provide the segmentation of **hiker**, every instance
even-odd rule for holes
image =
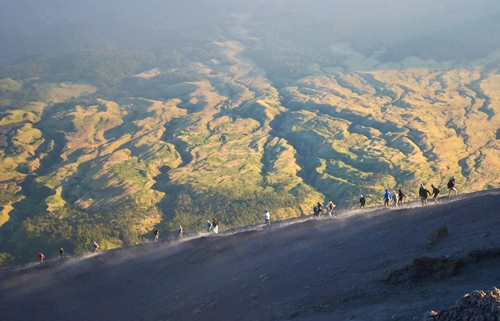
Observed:
[[[324,210],[324,205],[320,202],[317,203],[318,213],[318,217],[321,213],[322,215],[323,208]]]
[[[398,194],[399,198],[398,196],[398,204],[402,206],[404,203],[404,199],[406,198],[406,194],[400,189],[399,188]]]
[[[422,204],[422,206],[427,205],[427,199],[429,195],[431,195],[430,191],[426,189],[423,185],[422,183],[420,186],[419,193],[418,191]]]
[[[364,208],[366,203],[366,200],[364,196],[362,195],[360,195],[360,199],[359,200],[360,204],[360,208]]]
[[[181,225],[179,225],[178,229],[178,233],[179,237],[181,237],[182,239],[183,235],[183,229]]]
[[[447,185],[449,192],[448,198],[449,196],[450,198],[451,192],[452,191],[456,192],[455,193],[455,197],[457,195],[457,191],[455,187],[455,178],[453,177],[448,181]]]
[[[94,252],[98,252],[99,245],[94,241],[93,244]]]
[[[45,258],[45,255],[43,253],[39,252],[38,251],[38,255],[40,263],[44,263],[43,262]]]
[[[218,229],[219,223],[214,217],[213,220],[213,230],[215,234],[218,234]]]
[[[63,258],[64,253],[64,249],[61,247],[59,251],[59,254],[60,252],[59,258]]]
[[[433,198],[433,200],[436,204],[437,202],[438,194],[440,193],[440,189],[431,184],[432,190],[431,196],[434,195]]]
[[[264,214],[265,222],[266,225],[270,226],[270,214],[267,210]]]
[[[208,218],[207,221],[206,220],[205,225],[207,232],[211,232],[210,231],[212,227],[212,223]]]
[[[319,214],[319,211],[317,206],[314,206],[313,209],[314,215],[316,218]]]
[[[389,202],[391,199],[391,194],[389,190],[387,188],[384,194],[384,206],[387,207],[389,206]]]
[[[330,199],[328,203],[329,211],[329,216],[332,216],[333,215],[334,207],[335,209],[335,205]]]
[[[397,195],[396,191],[393,191],[392,197],[393,205],[394,207],[398,207],[398,193]]]
[[[154,240],[155,242],[159,240],[159,230],[157,229],[155,229],[154,232],[155,239]]]

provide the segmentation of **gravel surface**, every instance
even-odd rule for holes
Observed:
[[[497,231],[499,226],[500,190],[491,190],[450,198],[442,198],[440,203],[422,207],[415,202],[400,208],[374,208],[339,212],[337,217],[314,219],[309,217],[276,222],[268,229],[261,224],[223,231],[219,234],[186,235],[182,240],[166,240],[77,257],[71,257],[0,270],[0,320],[310,320],[432,320],[429,312],[450,309],[461,297],[476,290],[488,290],[500,285],[500,235]]]

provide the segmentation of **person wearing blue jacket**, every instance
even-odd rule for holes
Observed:
[[[211,232],[210,231],[212,228],[212,223],[208,218],[207,221],[206,220],[205,225],[207,232]]]
[[[391,199],[391,191],[390,193],[389,189],[386,189],[384,195],[384,206],[387,207],[389,206],[389,203]]]

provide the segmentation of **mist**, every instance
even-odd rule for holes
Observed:
[[[496,31],[500,25],[500,2],[491,0],[473,1],[464,0],[452,1],[411,0],[407,1],[386,0],[380,1],[359,0],[349,1],[305,1],[301,0],[283,1],[236,1],[220,0],[210,1],[192,0],[184,2],[151,0],[141,2],[131,1],[62,1],[58,0],[42,1],[36,0],[24,1],[4,0],[0,6],[0,40],[3,45],[0,54],[0,65],[9,64],[27,55],[38,53],[61,54],[78,50],[101,48],[113,48],[148,51],[175,50],[187,45],[180,35],[190,34],[199,36],[209,42],[222,37],[230,37],[231,29],[240,22],[233,15],[246,14],[244,27],[258,35],[261,29],[271,33],[278,39],[289,42],[297,48],[318,50],[339,42],[348,42],[357,50],[367,55],[383,48],[388,52],[383,58],[388,61],[399,60],[411,55],[440,60],[477,58],[487,55],[500,47],[500,37]]]

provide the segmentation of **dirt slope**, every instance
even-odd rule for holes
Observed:
[[[491,190],[442,200],[440,204],[421,207],[414,204],[402,209],[372,209],[339,213],[339,217],[331,219],[305,219],[277,222],[269,229],[253,226],[227,231],[217,236],[187,238],[179,242],[170,240],[114,250],[97,254],[49,261],[0,271],[0,320],[289,320],[418,320],[425,311],[448,307],[464,294],[476,289],[487,289],[500,285],[500,260],[495,251],[485,252],[486,249],[499,250],[500,235],[497,231],[500,203],[499,190]],[[426,247],[427,236],[441,226],[447,226],[449,235],[439,239],[432,248]],[[425,266],[411,263],[418,257],[438,258],[448,256],[446,265],[432,264]],[[390,272],[398,277],[388,280]]]

